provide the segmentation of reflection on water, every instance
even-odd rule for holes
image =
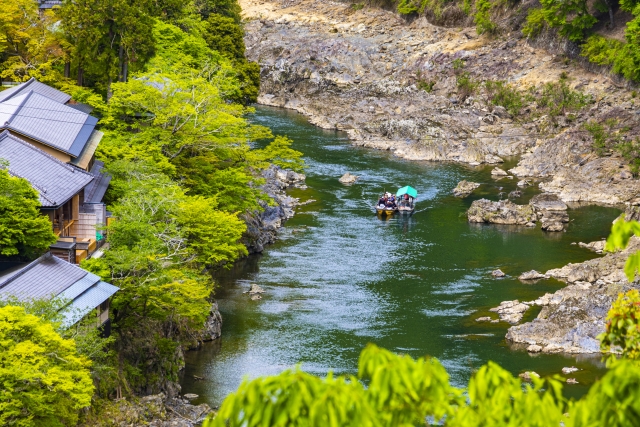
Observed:
[[[563,366],[574,365],[583,369],[574,375],[581,384],[568,388],[568,395],[580,395],[604,369],[594,358],[557,355],[531,355],[519,348],[510,348],[504,339],[508,324],[475,323],[477,316],[496,315],[487,311],[504,300],[531,300],[562,286],[552,279],[525,285],[516,279],[520,273],[533,269],[541,271],[597,256],[570,243],[604,238],[619,211],[611,208],[581,207],[570,209],[571,222],[566,233],[544,233],[538,228],[468,224],[464,214],[473,199],[484,197],[494,200],[516,188],[516,180],[495,181],[490,175],[491,167],[471,167],[454,164],[401,161],[385,153],[352,148],[343,134],[321,130],[308,125],[303,117],[283,110],[259,108],[254,120],[294,139],[294,147],[306,153],[308,190],[292,190],[293,197],[318,200],[303,207],[281,232],[281,240],[260,255],[247,258],[216,277],[219,287],[217,295],[224,322],[222,339],[188,355],[182,391],[200,394],[201,400],[217,406],[244,378],[273,374],[301,363],[304,370],[321,375],[330,370],[340,373],[356,373],[358,353],[369,342],[416,357],[428,354],[441,360],[457,386],[465,385],[473,371],[491,359],[515,373],[531,369],[543,375],[558,374]],[[383,190],[394,191],[405,184],[417,188],[419,195],[417,210],[412,216],[377,217],[371,206]],[[462,178],[483,184],[467,199],[454,198],[450,192]],[[266,289],[262,300],[253,301],[243,292],[254,282]],[[361,176],[353,186],[342,186],[337,179],[346,172]],[[538,190],[530,186],[516,202],[525,204]],[[499,267],[508,275],[502,279],[492,279],[490,272]],[[537,313],[532,310],[524,319],[532,319]],[[193,375],[205,377],[204,381],[193,381]]]

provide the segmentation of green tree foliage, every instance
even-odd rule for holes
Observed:
[[[51,222],[39,213],[40,201],[37,193],[26,180],[12,176],[0,166],[0,255],[7,256],[17,256],[28,259],[37,257],[56,241],[56,237],[52,230]]]
[[[244,33],[242,29],[234,19],[229,17],[213,14],[207,19],[207,31],[204,37],[210,48],[217,51],[226,56],[233,59],[239,59],[244,58],[245,48],[243,37]]]
[[[146,0],[136,0],[124,2],[119,0],[97,0],[75,1],[65,0],[60,12],[62,26],[67,42],[68,54],[77,73],[78,84],[93,83],[110,95],[110,82],[127,80],[130,67],[140,69],[152,55],[154,50],[152,3]]]
[[[15,0],[4,3],[0,9],[0,78],[7,80],[23,81],[33,76],[43,79],[48,74],[49,79],[54,80],[58,79],[62,76],[53,67],[60,62],[63,55],[61,47],[61,38],[59,32],[54,30],[56,21],[55,14],[50,10],[39,13],[37,2],[30,0]]]
[[[640,358],[640,293],[635,289],[624,294],[620,294],[608,313],[606,321],[606,330],[600,337],[602,350],[607,352],[619,350],[623,357],[636,360]]]
[[[58,426],[75,425],[78,419],[78,410],[90,406],[93,386],[89,372],[90,361],[77,354],[76,346],[73,340],[62,338],[51,324],[25,312],[23,307],[5,306],[0,308],[0,380],[2,387],[0,394],[0,424],[7,426]]]
[[[198,12],[206,21],[210,16],[215,14],[231,18],[239,25],[241,21],[241,8],[237,1],[238,0],[195,0],[195,6]]]
[[[358,377],[335,377],[331,374],[323,379],[304,373],[298,369],[284,372],[278,375],[244,382],[237,390],[225,399],[216,418],[209,422],[209,426],[312,426],[316,425],[349,426],[407,426],[422,425],[428,419],[436,423],[444,421],[444,425],[464,427],[489,425],[494,426],[543,426],[556,425],[568,419],[563,415],[567,406],[561,392],[561,382],[556,379],[543,380],[535,379],[532,385],[522,385],[520,380],[494,363],[490,363],[478,370],[471,379],[466,394],[450,385],[447,373],[437,360],[429,358],[412,359],[408,356],[397,355],[369,344],[360,355]],[[365,389],[360,381],[368,383]]]
[[[545,24],[552,28],[558,28],[559,33],[572,41],[579,41],[583,40],[586,30],[590,29],[598,20],[589,13],[587,0],[540,0],[541,8],[531,10],[527,18],[527,23],[523,29],[523,33],[528,36],[534,36],[543,28]]]
[[[476,13],[474,17],[474,22],[475,22],[478,34],[491,33],[495,32],[497,28],[496,24],[492,21],[490,16],[492,8],[492,4],[490,0],[476,0]]]

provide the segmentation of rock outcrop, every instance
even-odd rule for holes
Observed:
[[[455,197],[465,197],[471,194],[474,190],[478,188],[481,184],[469,181],[463,180],[458,183],[458,184],[452,191]]]
[[[193,405],[185,398],[167,398],[163,393],[130,400],[121,399],[108,405],[103,408],[98,425],[105,425],[121,427],[138,426],[161,427],[192,427],[199,426],[206,417],[214,411],[206,404]],[[80,425],[84,427],[95,426],[95,423]]]
[[[495,312],[500,316],[500,320],[513,324],[518,323],[522,318],[525,312],[530,308],[529,304],[522,303],[516,299],[512,301],[505,301],[501,303],[498,307],[490,309],[490,311]]]
[[[640,284],[628,282],[623,272],[625,260],[632,253],[640,249],[640,238],[632,237],[628,246],[624,251],[609,253],[602,257],[575,264],[570,264],[564,267],[547,271],[545,275],[569,282],[568,286],[552,294],[547,294],[527,304],[536,305],[543,307],[537,318],[530,322],[511,327],[506,335],[507,341],[541,346],[543,352],[593,353],[599,352],[599,343],[596,336],[604,331],[606,314],[619,293],[634,288],[639,290]]]
[[[305,0],[284,3],[273,0],[239,0],[246,18],[245,37],[248,58],[261,64],[261,90],[258,103],[294,109],[306,115],[312,123],[324,128],[345,130],[354,144],[377,149],[390,150],[398,157],[417,160],[457,161],[472,164],[498,164],[506,156],[523,155],[517,166],[510,170],[524,184],[527,178],[542,178],[541,189],[556,194],[564,201],[581,201],[613,204],[628,201],[640,195],[640,181],[632,177],[626,160],[614,151],[611,156],[600,157],[596,152],[592,135],[583,128],[588,121],[603,123],[610,117],[617,121],[616,129],[624,127],[624,138],[632,139],[640,135],[640,120],[630,92],[608,78],[587,71],[574,64],[563,65],[557,56],[533,47],[526,39],[513,38],[509,40],[477,36],[475,29],[442,28],[430,24],[425,17],[407,21],[390,11],[368,6],[355,12],[348,3]],[[571,88],[589,94],[594,102],[590,107],[552,117],[532,115],[529,123],[512,116],[504,107],[488,105],[478,97],[463,95],[451,63],[459,59],[465,62],[465,70],[474,81],[505,80],[520,90],[558,80],[560,75],[566,75]],[[559,229],[555,222],[546,229]],[[535,102],[527,108],[535,112]]]
[[[306,188],[305,183],[306,176],[289,170],[284,170],[277,166],[272,166],[262,173],[266,181],[262,189],[276,202],[276,206],[269,206],[266,202],[260,201],[263,211],[242,215],[247,225],[247,230],[243,238],[243,242],[248,249],[250,253],[258,253],[263,251],[266,246],[276,241],[278,230],[286,220],[293,216],[295,207],[300,204],[298,199],[288,196],[284,190],[291,187]]]
[[[473,202],[467,213],[468,221],[474,223],[511,224],[522,225],[526,225],[530,223],[535,223],[537,218],[533,207],[529,205],[517,205],[508,200],[504,200],[495,202],[485,199],[481,199]]]
[[[529,203],[534,209],[541,223],[541,229],[545,231],[564,231],[564,224],[569,223],[569,216],[567,213],[568,206],[555,194],[543,193],[535,196],[531,199]]]

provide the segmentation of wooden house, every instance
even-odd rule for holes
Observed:
[[[32,144],[7,131],[2,131],[0,135],[0,158],[8,162],[8,170],[11,175],[26,179],[39,194],[42,213],[50,218],[54,232],[59,238],[58,242],[50,247],[53,254],[72,263],[78,263],[89,256],[95,251],[101,240],[98,235],[98,228],[106,222],[106,212],[103,204],[94,202],[91,197],[101,199],[109,180],[105,183],[101,174],[97,176],[74,165],[63,162]]]
[[[0,273],[0,299],[5,300],[15,299],[26,302],[36,300],[59,299],[62,306],[60,312],[62,320],[64,326],[71,326],[83,318],[93,314],[97,326],[102,328],[105,335],[110,334],[109,306],[110,298],[117,292],[119,288],[103,281],[97,276],[72,264],[58,258],[49,252],[34,261],[25,265],[18,266]]]

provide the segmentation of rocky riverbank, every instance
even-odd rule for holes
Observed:
[[[263,172],[265,183],[262,188],[269,197],[276,203],[273,207],[265,201],[259,201],[263,211],[249,214],[243,216],[248,227],[242,242],[247,246],[249,253],[261,253],[267,245],[274,243],[277,238],[277,232],[284,222],[293,216],[295,207],[299,205],[299,200],[286,194],[286,190],[292,187],[305,188],[305,175],[294,172],[290,170],[285,170],[277,166],[272,166]]]
[[[640,249],[640,238],[633,237],[625,251],[609,253],[602,257],[547,271],[544,276],[551,277],[569,283],[566,287],[552,294],[546,294],[534,301],[525,302],[522,313],[532,306],[539,306],[543,308],[533,321],[510,327],[506,336],[508,341],[529,346],[536,351],[548,352],[591,353],[599,352],[599,343],[596,336],[604,331],[606,314],[619,293],[634,289],[640,289],[640,283],[629,283],[623,272],[624,263],[629,255]],[[596,249],[602,246],[602,242],[594,242],[585,246]],[[521,313],[519,318],[505,319],[515,324],[522,318]]]
[[[193,405],[189,403],[188,399],[180,397],[172,398],[167,398],[163,393],[138,398],[130,399],[121,399],[110,403],[102,408],[88,420],[82,423],[81,426],[92,427],[126,427],[137,426],[160,427],[194,427],[199,425],[213,411],[207,404]]]
[[[350,4],[315,0],[284,2],[257,0],[241,0],[246,26],[247,57],[261,64],[261,85],[260,103],[294,109],[308,116],[310,121],[320,127],[346,130],[355,145],[393,151],[398,157],[420,160],[458,161],[471,164],[500,163],[505,156],[524,155],[512,172],[517,176],[541,179],[542,190],[557,194],[564,201],[580,201],[614,204],[634,199],[640,191],[640,182],[631,175],[626,161],[614,153],[595,154],[593,136],[584,130],[585,123],[616,118],[616,131],[624,127],[627,136],[640,135],[640,122],[631,93],[607,77],[586,71],[567,59],[533,46],[519,35],[515,18],[513,32],[494,38],[478,36],[474,28],[453,29],[434,26],[423,17],[409,22],[391,12],[373,8],[354,10]],[[594,103],[576,113],[563,113],[556,117],[541,116],[525,123],[502,108],[489,105],[479,95],[464,97],[452,64],[457,59],[463,60],[469,76],[476,81],[505,80],[521,91],[566,77],[572,88],[590,96]]]

